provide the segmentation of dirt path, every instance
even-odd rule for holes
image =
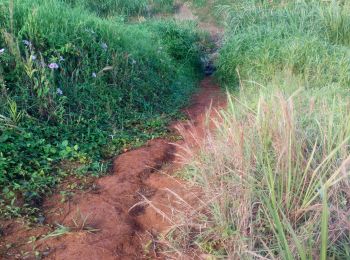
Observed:
[[[214,24],[207,22],[200,21],[200,19],[195,15],[193,13],[189,4],[185,3],[180,6],[177,12],[174,16],[175,19],[178,20],[182,21],[186,20],[197,21],[199,25],[199,27],[206,31],[210,33],[213,38],[214,41],[217,42],[223,37],[224,32],[223,28],[220,28]]]
[[[48,227],[23,228],[23,224],[9,223],[2,246],[15,245],[21,241],[20,251],[30,252],[27,259],[34,259],[33,254],[38,251],[38,255],[47,259],[93,260],[105,259],[164,259],[157,251],[156,238],[167,230],[172,224],[170,217],[173,211],[187,203],[196,203],[196,191],[192,192],[186,184],[171,175],[183,166],[184,160],[188,155],[184,151],[187,146],[195,146],[205,137],[207,113],[209,108],[213,111],[224,106],[226,100],[225,96],[211,78],[207,77],[201,82],[199,92],[193,96],[190,106],[183,111],[188,115],[189,121],[176,122],[170,127],[175,131],[180,130],[183,140],[173,143],[163,139],[157,139],[150,141],[143,147],[125,153],[117,157],[113,163],[113,174],[99,179],[92,185],[90,190],[77,192],[71,199],[62,203],[60,193],[50,198],[44,203],[45,223],[51,225],[61,224],[61,229],[57,229],[50,237],[27,244],[28,237],[37,237],[50,231]],[[195,19],[186,5],[180,11],[178,19]],[[18,247],[12,255],[9,249],[8,259],[24,259],[23,254],[18,254]],[[211,31],[215,41],[216,32]],[[65,234],[58,237],[60,231]],[[70,230],[63,229],[68,226]]]
[[[211,78],[205,78],[201,83],[201,87],[198,93],[194,95],[191,104],[186,110],[189,120],[173,123],[172,128],[180,129],[184,139],[175,143],[171,143],[163,139],[157,139],[150,141],[144,147],[124,153],[115,159],[113,165],[113,174],[99,179],[95,182],[92,189],[75,194],[72,199],[62,203],[60,194],[53,196],[44,203],[45,223],[52,225],[58,223],[65,227],[70,227],[70,232],[62,230],[65,234],[61,236],[42,239],[29,244],[23,243],[21,250],[29,252],[28,259],[33,259],[32,252],[40,252],[40,255],[49,259],[87,259],[127,259],[164,258],[157,254],[156,246],[152,244],[157,235],[166,231],[172,223],[167,217],[179,206],[179,197],[185,201],[193,202],[195,198],[187,186],[180,181],[171,176],[183,163],[182,159],[186,156],[182,148],[189,146],[193,146],[204,137],[206,126],[206,113],[210,106],[217,109],[225,105],[225,98],[220,89]],[[5,237],[5,245],[17,242],[22,239],[27,242],[30,236],[39,236],[48,232],[46,227],[33,228],[28,230],[19,225],[14,225],[13,229],[9,228]],[[23,259],[23,255],[8,255],[8,259]]]
[[[206,112],[210,105],[217,108],[223,105],[224,98],[218,86],[212,83],[212,79],[208,78],[202,81],[200,92],[194,96],[191,106],[186,109],[191,122],[178,122],[174,127],[182,129],[182,134],[186,134],[185,140],[174,144],[162,139],[152,140],[144,147],[123,154],[115,159],[113,175],[99,179],[97,183],[97,189],[93,192],[76,196],[69,205],[47,205],[48,207],[57,209],[61,213],[54,212],[50,213],[50,222],[57,222],[69,226],[73,226],[72,220],[79,218],[79,213],[83,216],[89,216],[84,226],[100,230],[95,233],[89,233],[85,231],[72,233],[60,238],[45,242],[41,247],[53,250],[47,258],[55,259],[139,259],[147,256],[142,244],[151,236],[155,236],[159,233],[165,231],[171,223],[160,212],[167,214],[176,206],[171,204],[177,202],[170,191],[179,195],[185,200],[190,199],[185,196],[189,194],[186,187],[178,180],[169,176],[181,165],[182,146],[193,145],[204,136]],[[151,255],[156,256],[156,250]],[[62,222],[62,215],[65,219]]]

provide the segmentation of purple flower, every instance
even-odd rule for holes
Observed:
[[[105,43],[101,43],[101,48],[105,50],[105,52],[108,48],[108,45]]]
[[[32,43],[31,42],[27,40],[23,40],[23,42],[22,40],[23,44],[29,47],[33,46],[32,45]]]
[[[97,76],[97,75],[94,71],[92,74],[93,79],[94,78],[98,77]]]
[[[1,55],[5,52],[5,48],[1,48],[3,49],[0,49],[0,55]]]
[[[59,67],[60,66],[56,63],[51,63],[47,66],[51,69],[54,70],[54,69],[58,69]]]
[[[59,95],[63,95],[63,91],[59,88],[57,88],[57,94]]]

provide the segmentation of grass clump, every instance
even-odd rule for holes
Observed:
[[[0,5],[0,22],[1,26],[0,47],[0,186],[4,190],[0,202],[5,205],[23,203],[31,207],[39,205],[43,194],[68,174],[58,166],[70,159],[86,166],[86,172],[100,172],[102,168],[100,161],[118,154],[122,149],[141,144],[146,140],[165,134],[167,121],[185,104],[190,93],[194,90],[198,72],[198,62],[201,50],[201,37],[192,23],[179,23],[171,20],[165,21],[130,24],[102,18],[81,7],[72,7],[63,1],[57,0],[34,1],[1,0]]]
[[[349,257],[348,251],[349,231],[345,226],[347,217],[349,196],[348,190],[349,180],[349,148],[350,132],[349,101],[345,102],[340,96],[333,96],[333,102],[322,98],[315,99],[304,89],[289,95],[278,90],[278,86],[269,85],[272,91],[261,90],[256,95],[242,92],[240,96],[229,100],[227,111],[223,111],[215,122],[217,131],[209,135],[201,148],[202,152],[189,166],[186,176],[204,189],[204,203],[199,208],[206,208],[193,216],[190,222],[187,217],[188,227],[181,226],[182,232],[191,232],[193,240],[183,240],[180,246],[190,248],[195,244],[207,253],[220,257],[241,258],[252,259],[258,257],[285,259],[326,259],[330,257],[344,259]]]
[[[227,109],[220,112],[215,122],[216,130],[210,132],[201,147],[201,153],[190,162],[185,176],[203,189],[203,203],[185,217],[185,221],[175,227],[169,240],[178,253],[183,253],[195,247],[205,253],[219,258],[240,259],[344,259],[350,258],[348,221],[349,199],[350,132],[349,101],[350,71],[349,18],[349,4],[344,1],[272,1],[268,3],[260,1],[242,1],[223,8],[227,17],[227,35],[218,59],[218,79],[230,90]]]

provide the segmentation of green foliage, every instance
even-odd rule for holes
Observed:
[[[56,184],[61,179],[59,165],[66,160],[73,160],[85,164],[94,164],[97,160],[111,158],[125,148],[142,144],[145,140],[163,135],[170,117],[175,115],[177,110],[186,103],[195,86],[198,73],[198,64],[201,48],[201,37],[196,31],[195,24],[180,23],[173,21],[164,21],[129,24],[118,21],[104,19],[80,7],[72,7],[60,0],[0,0],[0,23],[1,27],[0,46],[0,95],[0,187],[6,187],[2,201],[6,204],[14,198],[20,198],[28,204],[39,205],[42,194]],[[128,0],[116,3],[131,4]]]
[[[161,11],[169,11],[173,8],[174,2],[173,0],[64,0],[68,3],[73,6],[81,6],[90,11],[95,13],[100,16],[110,16],[125,15],[129,16],[138,15],[151,15],[156,12]]]
[[[262,82],[269,81],[277,73],[276,68],[280,71],[289,70],[295,75],[302,76],[309,87],[322,87],[332,85],[339,85],[345,87],[350,86],[350,63],[349,59],[350,35],[349,31],[350,17],[349,12],[350,8],[348,4],[344,5],[335,1],[320,4],[317,0],[310,3],[301,2],[297,3],[291,2],[285,5],[271,4],[236,6],[227,9],[229,35],[225,45],[221,52],[218,63],[219,73],[225,83],[238,81],[237,69],[242,79],[254,74],[255,80]]]

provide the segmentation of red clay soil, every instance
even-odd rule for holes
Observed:
[[[47,200],[44,205],[45,215],[45,224],[53,224],[58,223],[67,227],[71,227],[71,232],[62,236],[39,240],[33,243],[22,245],[21,250],[25,251],[38,252],[47,259],[85,259],[157,259],[165,258],[158,255],[155,249],[145,247],[152,238],[165,231],[171,224],[171,220],[166,217],[178,201],[174,199],[174,193],[186,201],[190,193],[185,184],[179,180],[171,176],[182,164],[180,158],[185,155],[181,148],[189,145],[193,146],[204,137],[206,126],[206,114],[210,106],[217,109],[225,105],[225,97],[217,85],[213,83],[212,78],[206,78],[201,83],[201,90],[193,97],[191,105],[185,110],[189,117],[188,121],[175,123],[172,127],[181,129],[184,140],[173,143],[163,139],[150,140],[145,146],[122,154],[115,159],[113,165],[113,174],[99,179],[95,182],[94,189],[76,194],[70,201],[61,204],[59,194]],[[34,227],[28,230],[9,226],[5,231],[0,247],[20,241],[28,241],[29,236],[37,236],[48,232],[46,227]],[[22,254],[11,254],[11,250],[2,255],[7,259],[24,258]],[[34,259],[33,255],[28,255],[28,259]]]

